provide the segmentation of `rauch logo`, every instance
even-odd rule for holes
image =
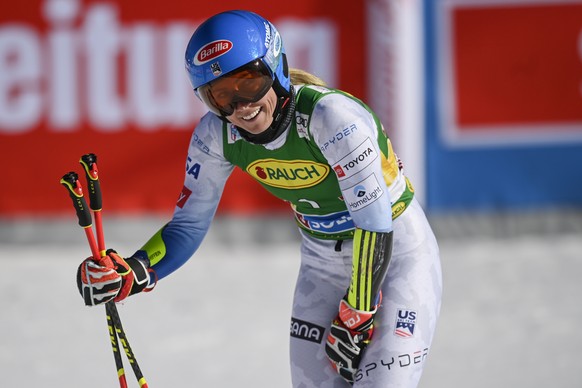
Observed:
[[[286,161],[271,159],[261,159],[249,165],[246,170],[249,174],[260,182],[267,185],[274,187],[290,189],[299,189],[313,186],[323,181],[329,173],[330,169],[327,165],[310,161],[296,160],[298,161]]]

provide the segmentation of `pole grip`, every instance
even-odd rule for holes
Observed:
[[[72,201],[78,218],[78,222],[81,227],[87,228],[92,226],[91,214],[83,195],[83,191],[78,178],[78,174],[74,172],[69,172],[61,178],[60,182],[67,190]]]
[[[83,167],[85,171],[86,176],[88,185],[88,193],[90,204],[90,208],[94,211],[100,211],[102,208],[102,196],[101,192],[99,179],[98,174],[97,161],[97,157],[94,153],[89,153],[82,156],[79,162]]]

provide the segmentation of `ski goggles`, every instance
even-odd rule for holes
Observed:
[[[273,84],[273,77],[270,71],[261,59],[249,63],[230,72],[198,88],[197,91],[198,95],[201,99],[212,112],[218,115],[229,116],[233,114],[238,103],[250,103],[258,101],[266,94]]]

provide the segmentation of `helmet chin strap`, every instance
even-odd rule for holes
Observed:
[[[278,97],[278,101],[273,114],[273,120],[270,126],[262,132],[258,134],[253,134],[237,126],[238,131],[243,139],[254,144],[266,144],[278,138],[283,133],[290,123],[295,111],[295,101],[294,97],[295,93],[293,86],[290,84],[290,92],[285,92],[286,95],[282,97]]]

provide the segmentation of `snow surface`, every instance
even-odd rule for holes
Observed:
[[[582,302],[582,236],[547,237],[525,236],[512,239],[492,239],[446,240],[440,242],[444,276],[443,306],[436,336],[420,388],[582,387]],[[150,387],[290,387],[288,364],[288,326],[292,292],[299,264],[298,241],[272,244],[236,244],[224,238],[226,230],[214,226],[198,253],[177,272],[161,281],[154,292],[133,297],[118,307],[129,341]],[[82,231],[77,227],[71,239],[79,242],[64,244],[46,243],[29,245],[1,240],[0,263],[3,275],[0,284],[0,386],[10,388],[35,386],[101,388],[118,386],[103,308],[84,307],[75,285],[75,271],[80,260],[88,255]],[[136,248],[135,242],[115,243],[118,251],[127,255]],[[125,358],[129,387],[138,386]]]

